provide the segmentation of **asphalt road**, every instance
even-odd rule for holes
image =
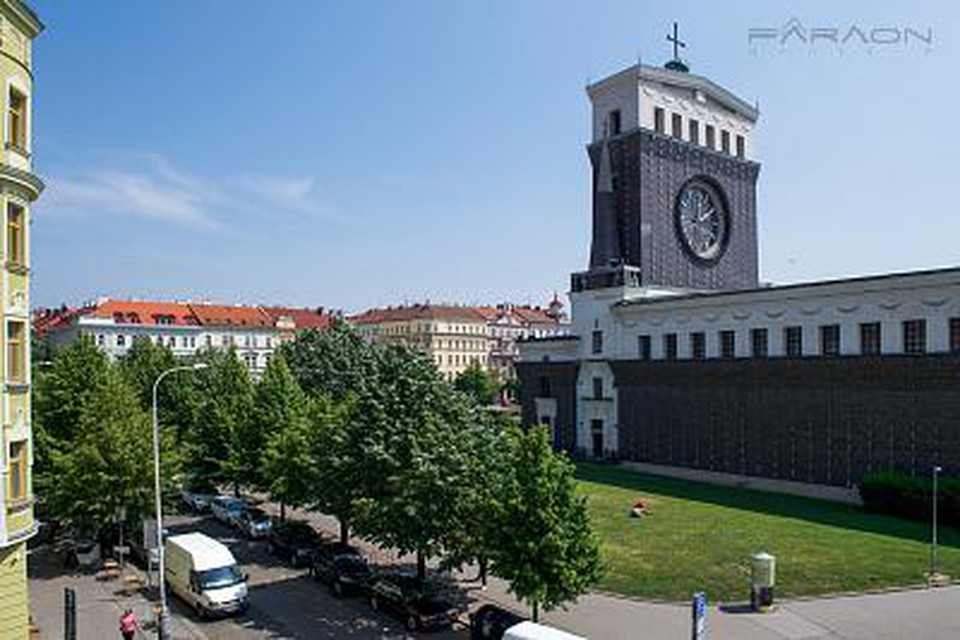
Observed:
[[[171,595],[170,602],[173,615],[185,618],[203,634],[212,640],[228,639],[299,638],[397,639],[425,637],[440,640],[469,638],[469,633],[464,628],[432,633],[417,634],[407,632],[401,623],[385,614],[372,611],[366,598],[356,596],[339,599],[333,596],[324,584],[313,581],[306,569],[292,569],[270,555],[266,541],[249,541],[239,532],[224,525],[210,517],[173,516],[164,520],[171,533],[202,531],[226,544],[249,576],[250,608],[243,616],[212,621],[200,620],[176,595]]]

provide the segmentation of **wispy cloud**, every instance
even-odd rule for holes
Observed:
[[[179,168],[161,156],[152,153],[129,158],[126,162],[116,161],[107,166],[90,170],[55,172],[47,177],[48,189],[41,203],[46,211],[74,216],[105,213],[151,219],[198,229],[214,230],[226,227],[226,222],[238,213],[277,212],[311,212],[324,213],[330,210],[313,198],[314,182],[313,177],[287,177],[272,175],[248,175],[216,179],[192,174]]]

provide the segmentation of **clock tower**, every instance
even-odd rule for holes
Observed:
[[[694,74],[676,57],[663,68],[638,64],[586,87],[592,106],[592,139],[587,148],[593,172],[593,230],[589,270],[572,275],[572,293],[615,287],[626,295],[654,293],[744,289],[758,287],[756,192],[759,165],[754,159],[755,146],[754,128],[758,117],[757,109],[708,79]]]

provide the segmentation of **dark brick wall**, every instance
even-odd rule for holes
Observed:
[[[643,284],[702,289],[736,289],[757,287],[758,281],[758,261],[756,215],[756,186],[760,165],[687,143],[643,129],[638,129],[610,140],[611,162],[617,183],[616,206],[627,264],[640,267]],[[687,180],[698,175],[709,176],[722,188],[728,199],[731,228],[729,245],[723,257],[713,266],[704,266],[691,260],[683,250],[674,230],[674,204],[680,188]],[[595,143],[588,150],[596,174],[601,146]]]
[[[891,468],[927,475],[934,464],[941,464],[948,475],[960,474],[960,355],[930,356],[918,357],[897,356],[682,362],[612,362],[619,395],[619,457],[629,460],[828,485],[852,486],[869,471]]]
[[[535,397],[540,396],[542,379],[549,380],[550,396],[557,400],[557,414],[555,432],[560,441],[555,441],[556,448],[573,453],[576,447],[576,385],[578,373],[578,363],[517,363],[516,370],[521,386],[522,423],[527,427],[537,424],[538,417],[535,412]]]

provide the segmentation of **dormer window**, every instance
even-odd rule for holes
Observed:
[[[613,110],[608,115],[608,134],[611,136],[615,136],[621,133],[621,110]]]

